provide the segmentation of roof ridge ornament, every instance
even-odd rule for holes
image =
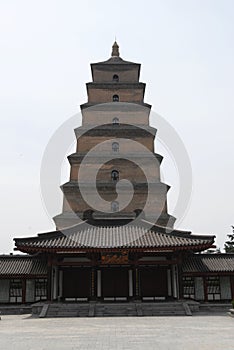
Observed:
[[[116,39],[112,47],[112,52],[111,56],[114,57],[112,56],[119,57],[119,47],[116,41]]]

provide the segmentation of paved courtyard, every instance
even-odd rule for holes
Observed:
[[[0,323],[0,349],[5,350],[38,350],[59,349],[106,350],[133,349],[137,350],[160,349],[186,350],[221,349],[223,350],[234,349],[234,318],[225,315],[219,316],[168,317],[118,318],[79,318],[45,319],[31,318],[31,315],[19,315],[15,316],[2,316]]]

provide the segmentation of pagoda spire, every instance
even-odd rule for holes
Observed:
[[[111,55],[112,57],[115,56],[119,57],[119,47],[116,41],[115,41],[112,47],[112,54]]]

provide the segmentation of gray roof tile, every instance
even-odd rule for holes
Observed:
[[[212,254],[204,255],[206,254],[202,254],[198,255],[195,255],[183,261],[182,269],[183,273],[196,273],[200,272],[204,273],[215,272],[234,272],[234,254]]]
[[[183,249],[191,247],[204,246],[211,246],[214,240],[214,236],[207,236],[184,234],[159,232],[154,229],[149,229],[139,226],[127,226],[112,226],[104,227],[98,226],[87,229],[80,227],[71,228],[67,230],[65,235],[58,231],[40,235],[36,237],[21,239],[15,239],[16,246],[20,249],[26,251],[31,249],[33,250],[56,249],[124,249],[155,248],[162,249],[175,247]]]
[[[47,272],[47,266],[45,261],[33,258],[34,257],[26,256],[13,256],[9,255],[11,256],[0,256],[0,275],[1,277],[10,275],[11,277],[18,276],[18,277],[22,276],[46,276]]]

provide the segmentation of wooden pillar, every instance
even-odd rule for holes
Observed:
[[[180,299],[183,299],[183,277],[182,272],[181,265],[177,265],[177,274],[178,290],[178,295]]]
[[[96,269],[93,267],[92,266],[91,273],[91,300],[94,300],[96,298],[95,291],[96,287],[95,289],[96,275],[95,277],[96,273]]]
[[[231,292],[232,300],[234,300],[234,276],[232,276],[234,275],[230,276],[230,280]]]
[[[57,300],[58,298],[58,266],[53,266],[53,276],[52,274],[53,280],[53,285],[52,290],[53,296],[53,300]]]
[[[130,269],[129,271],[128,269],[129,284],[129,297],[132,298],[133,296],[133,278],[132,269]]]
[[[204,301],[208,302],[206,301],[208,301],[208,296],[207,281],[206,276],[203,276],[203,281],[204,295]]]
[[[139,275],[139,271],[137,267],[135,269],[135,293],[136,299],[139,299],[140,297],[140,286]]]
[[[172,279],[173,293],[173,297],[176,299],[178,299],[178,277],[176,265],[172,265]]]
[[[59,270],[58,273],[58,299],[61,300],[63,296],[63,270]]]
[[[101,270],[97,270],[97,297],[100,298],[101,298]]]
[[[171,297],[172,295],[172,283],[171,272],[171,268],[168,268],[167,271],[167,278],[168,292],[168,296]]]
[[[48,256],[47,265],[47,300],[50,301],[51,301],[52,297],[52,261],[51,256]]]
[[[26,279],[23,279],[22,282],[22,303],[25,304],[26,302]]]

